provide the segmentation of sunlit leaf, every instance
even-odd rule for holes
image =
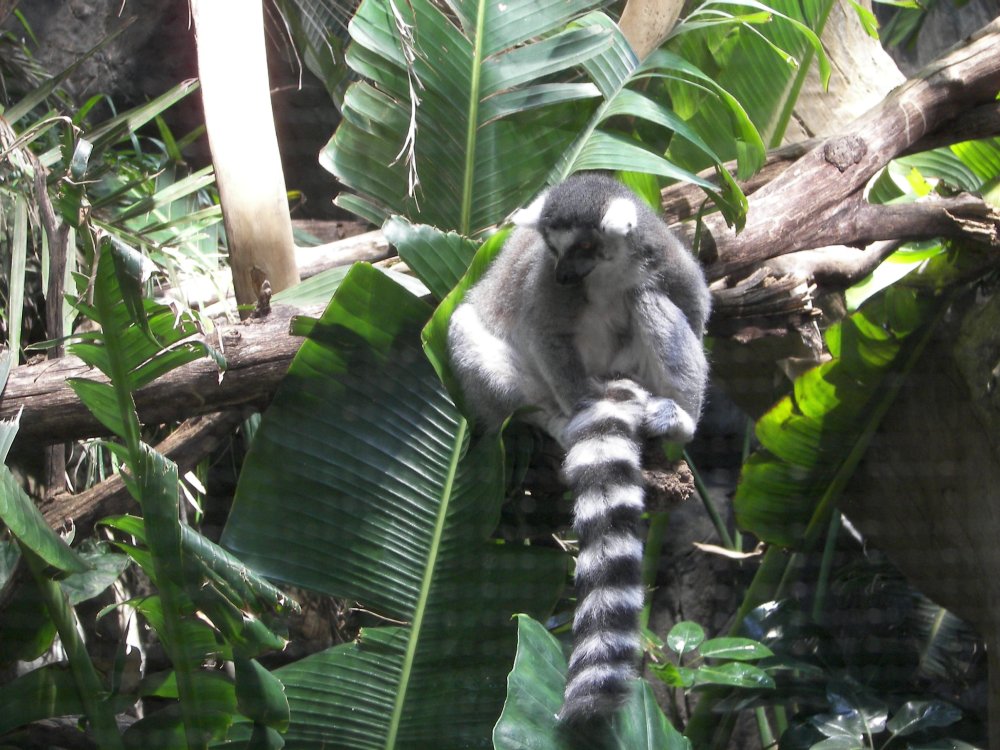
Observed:
[[[727,659],[746,661],[765,658],[774,655],[771,650],[759,642],[744,638],[732,637],[709,639],[699,646],[699,653],[704,658]]]
[[[730,662],[716,666],[700,666],[695,671],[695,685],[724,685],[743,688],[758,688],[773,689],[775,685],[774,679],[761,669],[752,665],[734,662]]]
[[[688,621],[683,621],[673,626],[667,635],[666,644],[672,651],[682,656],[697,649],[705,639],[704,629],[696,623]]]
[[[793,394],[782,400],[758,421],[757,432],[763,448],[745,462],[734,502],[738,523],[767,541],[793,547],[814,538],[822,524],[817,514],[828,513],[860,458],[875,426],[892,402],[893,388],[879,389],[884,382],[899,384],[899,372],[912,365],[912,359],[924,338],[913,334],[926,331],[938,308],[932,297],[918,297],[913,290],[894,286],[829,331],[827,337],[836,358],[804,373],[795,380]]]

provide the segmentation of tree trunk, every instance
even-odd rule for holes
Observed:
[[[823,88],[816,65],[811,65],[784,137],[784,143],[801,142],[812,138],[832,136],[844,123],[848,123],[880,104],[891,91],[906,80],[880,42],[867,34],[858,19],[858,13],[849,3],[834,3],[820,37],[832,68],[828,88]],[[866,10],[872,11],[872,0],[861,0],[859,5]]]
[[[278,149],[271,106],[264,40],[262,3],[230,0],[191,0],[196,28],[199,68],[207,130],[221,201],[237,303],[247,307],[241,312],[246,316],[266,291],[277,292],[299,282],[284,180]]]
[[[629,0],[622,13],[619,24],[622,32],[640,61],[661,44],[675,25],[684,5],[683,0]]]

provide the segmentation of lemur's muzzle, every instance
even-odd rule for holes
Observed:
[[[567,286],[580,283],[594,268],[596,264],[596,257],[570,252],[559,259],[556,264],[555,271],[555,277],[558,284]]]

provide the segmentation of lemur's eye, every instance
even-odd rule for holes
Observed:
[[[593,242],[589,240],[581,241],[575,244],[576,249],[580,251],[588,252],[594,248]]]

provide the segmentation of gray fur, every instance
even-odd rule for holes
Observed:
[[[636,600],[642,607],[634,545],[625,542],[634,536],[641,508],[635,507],[642,488],[638,469],[642,436],[662,436],[681,443],[691,439],[700,413],[708,368],[701,343],[710,309],[709,293],[699,265],[650,208],[616,180],[584,172],[552,188],[514,216],[515,227],[493,264],[456,309],[449,328],[449,353],[467,405],[480,429],[495,431],[512,412],[527,408],[526,417],[543,427],[568,450],[565,475],[577,499],[576,515],[583,565],[576,576],[580,600],[574,631],[576,643],[562,718],[576,722],[611,712],[625,696],[638,645]]]

